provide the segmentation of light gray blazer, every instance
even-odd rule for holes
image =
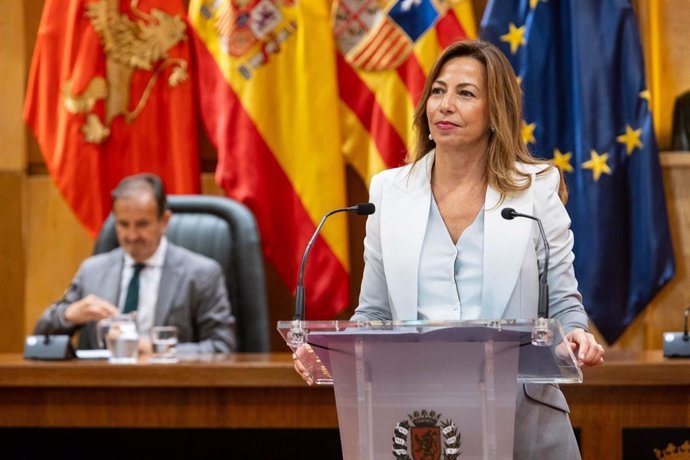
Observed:
[[[229,352],[235,349],[234,318],[231,314],[225,281],[220,265],[213,260],[175,245],[169,242],[162,270],[158,297],[154,315],[154,325],[172,325],[177,327],[179,341],[178,350],[183,353]],[[93,256],[83,262],[63,298],[51,305],[38,320],[34,334],[72,334],[80,327],[64,320],[64,312],[70,304],[92,293],[116,305],[120,296],[120,283],[124,262],[124,252],[120,247],[109,252]],[[88,348],[98,348],[95,323],[88,323],[81,333],[87,335]]]
[[[544,249],[537,224],[527,219],[504,220],[500,215],[502,208],[511,207],[522,213],[534,215],[541,219],[550,245],[549,281],[550,291],[550,316],[559,319],[566,331],[579,327],[587,330],[588,322],[577,287],[573,266],[573,240],[569,217],[558,196],[559,174],[555,167],[550,172],[536,175],[544,166],[520,165],[521,169],[532,176],[532,185],[522,193],[506,197],[500,205],[500,193],[488,186],[485,199],[482,304],[482,319],[531,319],[537,317],[538,293],[538,277],[543,267]],[[370,187],[370,200],[376,205],[376,212],[367,219],[364,256],[365,266],[359,304],[352,319],[416,320],[420,254],[427,225],[432,194],[430,180],[435,155],[432,151],[415,165],[385,171],[373,177]],[[561,391],[555,385],[523,385],[518,389],[514,458],[580,458],[567,414],[569,409]]]

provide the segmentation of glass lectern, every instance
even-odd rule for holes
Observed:
[[[516,383],[580,383],[583,375],[557,320],[501,321],[283,321],[278,323],[278,329],[288,345],[298,356],[318,384],[334,384],[343,456],[344,460],[412,459],[423,458],[444,460],[467,459],[512,459]],[[549,344],[534,342],[535,324],[540,321],[540,327],[548,327]]]

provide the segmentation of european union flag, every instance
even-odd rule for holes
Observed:
[[[482,23],[482,37],[500,47],[509,58],[521,82],[524,98],[523,137],[537,156],[552,159],[564,174],[570,193],[568,204],[575,240],[575,269],[587,311],[607,341],[613,343],[662,286],[673,277],[675,269],[660,167],[650,108],[637,23],[629,0],[489,0]]]

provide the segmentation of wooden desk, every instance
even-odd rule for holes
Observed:
[[[39,362],[22,360],[19,355],[0,355],[0,426],[69,427],[272,428],[337,428],[337,418],[332,387],[309,388],[295,375],[289,353],[223,356],[169,365],[142,363],[134,365],[113,365],[100,361]],[[610,352],[605,366],[585,370],[585,382],[581,385],[564,385],[563,389],[569,401],[573,424],[581,429],[583,459],[621,458],[621,430],[625,427],[690,427],[690,360],[664,360],[659,351],[636,354]]]
[[[571,422],[580,429],[582,455],[584,460],[604,458],[612,459],[622,459],[622,428],[690,427],[690,359],[664,359],[660,350],[636,353],[626,352],[608,352],[604,366],[584,370],[584,382],[580,385],[561,385],[571,409]],[[655,458],[654,452],[641,452],[637,458]],[[655,446],[664,450],[667,444]]]
[[[57,362],[25,361],[18,355],[0,355],[0,426],[73,427],[266,428],[337,428],[337,417],[332,387],[309,388],[294,372],[290,353],[274,354],[250,354],[212,357],[170,365],[143,363],[132,365],[111,365],[104,361],[77,360]]]

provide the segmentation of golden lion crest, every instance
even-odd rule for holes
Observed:
[[[119,11],[119,0],[101,0],[86,4],[86,15],[99,37],[106,56],[106,77],[97,76],[92,79],[84,91],[79,95],[72,93],[72,80],[67,80],[62,89],[64,100],[63,106],[70,113],[86,113],[86,123],[80,128],[88,143],[101,143],[110,133],[109,127],[116,116],[122,115],[129,124],[139,115],[145,105],[158,78],[164,69],[170,66],[174,67],[168,79],[168,86],[174,87],[188,78],[187,71],[187,62],[183,59],[169,57],[168,51],[186,39],[186,23],[178,16],[170,15],[158,9],[152,9],[148,15],[137,8],[138,0],[131,0],[131,10],[138,20],[134,21]],[[153,71],[153,73],[133,111],[128,110],[130,100],[131,80],[133,73],[137,70]],[[92,111],[96,101],[106,99],[105,123]]]

